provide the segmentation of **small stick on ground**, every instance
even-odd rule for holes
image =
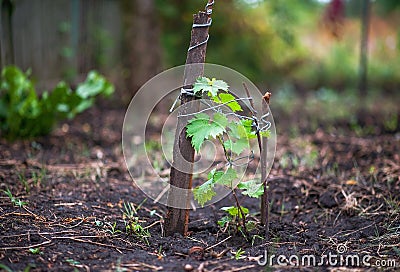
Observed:
[[[205,247],[205,251],[209,250],[217,246],[230,239],[232,236],[228,236],[228,237],[213,245],[206,248]]]
[[[137,249],[131,248],[121,247],[110,244],[106,244],[89,240],[79,239],[81,238],[62,236],[64,237],[52,237],[51,239],[55,240],[56,239],[60,239],[71,240],[77,242],[91,244],[103,247],[107,247],[112,248],[119,251],[124,251],[128,250],[129,251],[133,251]],[[133,244],[143,249],[148,249],[144,246],[136,243]]]
[[[31,245],[27,246],[17,247],[6,247],[0,248],[0,250],[4,251],[9,250],[20,250],[33,248],[37,248],[42,246],[47,245],[52,243],[52,240],[49,240],[45,241],[41,243]]]
[[[269,205],[268,194],[267,163],[267,146],[268,140],[266,137],[262,137],[261,144],[262,148],[260,153],[261,173],[261,179],[263,183],[263,193],[261,201],[261,224],[265,226],[265,238],[269,240]],[[268,91],[263,97],[264,101],[262,101],[262,114],[264,114],[268,111],[268,107],[271,95]]]
[[[261,224],[265,226],[265,238],[268,239],[269,237],[269,210],[267,176],[267,143],[268,141],[266,137],[261,137],[259,131],[256,132],[260,153],[261,177],[263,188],[263,193],[261,201]],[[262,106],[262,114],[264,114],[268,111],[268,107],[271,95],[268,91],[263,97]],[[245,83],[243,83],[243,86],[249,99],[251,107],[252,107],[251,111],[254,116],[256,115],[254,103],[251,98],[250,93]],[[258,123],[257,119],[254,119],[255,124],[258,128]]]

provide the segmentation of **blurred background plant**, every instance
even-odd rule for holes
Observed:
[[[0,129],[1,135],[10,140],[14,140],[20,138],[31,138],[45,135],[51,132],[55,124],[59,121],[67,118],[72,119],[77,114],[91,107],[98,95],[110,96],[114,91],[113,85],[95,71],[90,71],[86,80],[78,85],[76,91],[72,91],[66,83],[61,81],[51,92],[44,91],[39,98],[33,82],[29,79],[30,71],[24,73],[15,66],[7,66],[1,71],[0,84]]]
[[[306,111],[309,107],[316,111],[328,119],[331,112],[334,117],[357,120],[358,108],[375,108],[378,101],[387,112],[394,110],[397,120],[398,108],[392,105],[399,98],[400,78],[400,33],[398,27],[400,23],[400,1],[393,0],[366,1],[362,0],[219,0],[215,5],[209,43],[207,50],[207,62],[225,65],[237,70],[252,80],[263,90],[269,89],[273,94],[272,106],[274,110],[290,112],[295,103]],[[0,47],[2,68],[9,64],[13,64],[25,70],[30,69],[39,89],[50,89],[62,78],[75,87],[92,68],[98,70],[114,83],[118,94],[114,100],[126,104],[142,84],[163,69],[184,64],[189,41],[193,13],[204,7],[206,0],[179,1],[145,0],[1,0],[1,32]],[[359,92],[361,32],[364,5],[370,2],[368,47],[367,94]],[[389,124],[394,112],[386,114],[390,120],[381,121]],[[306,97],[308,102],[298,102]]]

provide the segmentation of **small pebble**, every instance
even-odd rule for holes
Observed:
[[[189,264],[187,264],[184,266],[184,270],[187,271],[192,271],[193,270],[193,266]]]

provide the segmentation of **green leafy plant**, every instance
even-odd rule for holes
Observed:
[[[110,233],[111,235],[115,235],[119,233],[121,233],[121,229],[120,231],[117,227],[117,222],[112,223],[108,222],[105,223],[106,227],[106,231]]]
[[[396,113],[392,113],[383,121],[384,123],[384,127],[386,130],[394,132],[398,126],[399,123],[398,116]]]
[[[110,96],[114,91],[114,86],[102,76],[95,71],[91,71],[84,82],[78,85],[77,89],[74,92],[65,82],[61,82],[50,92],[44,91],[40,97],[37,94],[33,81],[29,79],[30,71],[24,73],[18,68],[14,66],[7,66],[2,70],[0,80],[0,126],[3,136],[11,140],[22,138],[32,138],[50,133],[56,123],[61,120],[68,118],[70,119],[92,106],[95,100],[95,97],[99,95]]]
[[[194,197],[199,203],[202,207],[206,202],[212,199],[216,194],[215,189],[214,191],[215,184],[225,185],[229,187],[233,187],[233,181],[237,178],[237,174],[235,170],[231,167],[224,171],[216,171],[216,169],[211,170],[211,171],[208,175],[208,180],[204,183],[193,190]]]
[[[245,251],[240,248],[234,253],[236,254],[232,257],[236,260],[239,260],[244,258],[243,254],[245,254]]]
[[[142,241],[146,242],[147,245],[149,245],[148,238],[151,236],[149,230],[141,225],[139,221],[139,217],[134,217],[127,221],[125,221],[126,234],[127,233],[133,235],[137,237]]]
[[[32,174],[33,185],[36,186],[38,186],[46,180],[47,170],[45,167],[42,167],[39,172],[33,171]]]
[[[29,186],[28,181],[25,176],[25,172],[23,171],[20,173],[18,173],[18,179],[24,187],[26,193],[29,193],[30,191],[30,184]]]
[[[223,226],[237,218],[242,220],[244,229],[246,227],[245,218],[249,211],[240,205],[235,192],[237,188],[242,190],[244,195],[259,198],[263,193],[263,184],[259,181],[255,180],[245,181],[238,181],[238,174],[235,169],[236,161],[245,158],[251,158],[253,153],[250,149],[250,141],[253,139],[260,141],[261,137],[269,137],[270,132],[267,128],[258,126],[254,116],[246,116],[240,103],[241,99],[237,98],[229,92],[229,86],[225,81],[201,77],[194,83],[193,90],[194,94],[199,97],[205,97],[212,101],[209,105],[209,107],[194,114],[186,126],[186,135],[191,138],[192,145],[196,152],[199,152],[203,144],[207,140],[213,140],[217,141],[223,150],[225,158],[227,162],[223,169],[214,168],[208,173],[207,180],[199,186],[193,189],[194,198],[202,207],[216,195],[215,186],[220,185],[230,188],[236,200],[236,207],[225,207],[228,216],[222,218],[218,223]]]
[[[104,226],[104,223],[103,222],[99,220],[95,220],[94,222],[96,227],[100,227]]]
[[[36,255],[37,254],[43,254],[43,253],[40,248],[29,248],[29,252]]]
[[[138,211],[147,199],[146,199],[140,203],[136,209],[133,203],[127,202],[129,203],[123,203],[124,208],[123,213],[123,218],[124,220],[126,233],[137,237],[141,240],[149,244],[148,239],[151,236],[149,230],[141,225],[138,214],[137,213]]]
[[[243,219],[243,216],[247,216],[249,212],[248,208],[242,207],[241,208],[241,212],[238,207],[233,206],[229,206],[227,207],[222,207],[221,210],[225,212],[227,216],[224,216],[217,222],[223,232],[228,231],[226,232],[230,233],[235,230],[236,231],[242,231],[242,229],[240,225],[239,220]]]
[[[13,195],[9,189],[8,187],[7,190],[3,190],[4,193],[8,196],[10,200],[13,205],[18,207],[21,208],[27,205],[28,203],[21,200],[13,196]]]
[[[246,207],[230,206],[226,207],[222,207],[221,210],[227,214],[217,221],[217,222],[222,232],[227,232],[230,234],[234,232],[243,234],[246,239],[246,231],[250,231],[256,228],[257,221],[252,220],[248,220],[245,222],[244,229],[241,223],[245,217],[249,216],[249,211]],[[254,242],[252,239],[252,244]]]

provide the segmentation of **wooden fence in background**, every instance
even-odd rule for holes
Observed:
[[[122,39],[123,39],[120,1],[113,0],[0,0],[1,5],[0,38],[0,57],[1,67],[13,63],[24,70],[31,69],[33,77],[37,80],[39,88],[51,89],[60,79],[65,79],[71,82],[79,81],[91,68],[107,74],[121,63]]]

